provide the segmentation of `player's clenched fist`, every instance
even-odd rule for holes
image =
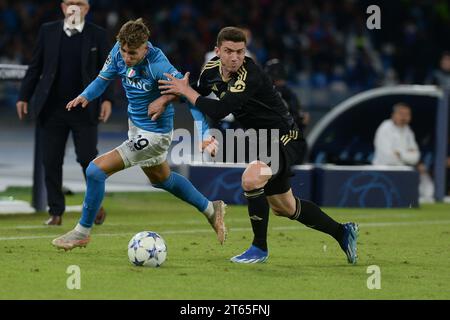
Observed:
[[[69,111],[73,108],[79,105],[80,103],[83,108],[84,108],[88,105],[89,101],[84,97],[82,96],[78,96],[78,97],[74,99],[67,104],[66,109]]]
[[[218,150],[219,144],[215,137],[210,137],[202,141],[201,146],[201,150],[204,151],[206,150],[213,158],[215,156]]]

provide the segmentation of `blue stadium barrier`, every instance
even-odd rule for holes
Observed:
[[[232,164],[210,165],[203,164],[199,165],[195,164],[189,167],[189,178],[193,185],[209,199],[213,200],[220,199],[224,200],[227,204],[247,204],[246,200],[243,195],[243,190],[241,186],[241,178],[246,166],[245,164]],[[313,196],[312,192],[313,180],[313,166],[307,165],[301,165],[299,166],[294,166],[293,170],[295,174],[292,178],[291,183],[294,194],[299,196],[304,199],[312,200]]]
[[[292,167],[292,172],[293,170],[294,175],[291,179],[291,183],[293,194],[303,199],[314,201],[314,188],[313,190],[314,182],[314,174],[315,174],[313,165],[298,165]]]
[[[314,187],[315,191],[315,201],[319,206],[338,207],[381,208],[412,207],[418,207],[419,194],[418,196],[419,173],[410,167],[374,166],[347,166],[325,165],[316,168],[315,181]]]
[[[417,172],[409,167],[356,166],[345,166],[325,165],[319,166],[307,165],[293,166],[294,175],[291,180],[293,194],[303,199],[311,200],[322,206],[337,207],[384,208],[409,207],[418,207],[418,193],[419,177]],[[216,165],[196,164],[189,167],[189,178],[199,191],[212,200],[221,199],[230,204],[246,204],[241,185],[241,176],[245,169],[246,164],[224,164]]]

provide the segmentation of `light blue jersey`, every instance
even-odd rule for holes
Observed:
[[[158,86],[158,80],[167,78],[162,74],[168,73],[178,78],[183,78],[182,74],[173,67],[160,49],[152,46],[148,41],[148,52],[143,61],[132,67],[127,67],[120,53],[120,44],[117,42],[111,51],[99,75],[99,77],[105,80],[112,80],[119,76],[120,77],[129,102],[128,109],[128,114],[131,121],[138,127],[145,130],[153,132],[165,133],[170,132],[173,128],[173,121],[174,109],[172,104],[167,105],[165,112],[155,121],[151,120],[148,115],[148,105],[161,96]]]
[[[117,42],[111,51],[99,75],[80,95],[85,97],[89,102],[99,97],[105,91],[107,87],[115,78],[120,77],[129,102],[128,109],[128,115],[130,119],[136,127],[152,132],[161,133],[169,133],[173,128],[173,121],[174,109],[172,104],[167,105],[164,113],[154,122],[148,115],[148,105],[161,96],[158,86],[158,80],[162,79],[167,80],[163,73],[170,74],[177,78],[181,78],[184,76],[174,68],[160,49],[154,47],[148,41],[148,52],[145,58],[138,64],[132,67],[127,67],[120,53],[120,44]],[[194,106],[189,104],[190,110],[193,117],[196,122],[196,128],[200,137],[204,138],[209,135],[209,127],[206,119],[203,114]]]
[[[115,77],[120,77],[129,102],[128,109],[129,118],[135,126],[143,130],[156,133],[160,141],[152,140],[152,147],[146,148],[153,151],[157,150],[161,154],[145,154],[147,160],[152,160],[151,166],[165,160],[165,154],[172,137],[164,137],[163,133],[169,133],[173,128],[174,107],[170,104],[166,107],[165,111],[156,121],[152,121],[148,114],[148,105],[161,96],[158,86],[158,80],[165,79],[164,73],[171,74],[175,77],[182,78],[181,74],[170,64],[160,49],[154,47],[148,42],[148,52],[145,58],[138,65],[131,67],[127,67],[119,51],[119,42],[113,47],[99,75],[83,92],[81,96],[90,101],[100,96]],[[105,183],[108,175],[92,161],[86,171],[87,189],[83,204],[82,217],[76,229],[86,232],[86,228],[91,229],[104,197]],[[194,187],[184,176],[171,172],[168,178],[154,186],[168,191],[177,197],[193,205],[201,212],[206,213],[214,208],[213,204]],[[203,122],[200,134],[204,137],[208,130],[206,119],[198,110],[190,106],[194,119]],[[150,142],[146,139],[139,139],[138,143],[146,141],[146,145],[140,145],[140,150],[135,144],[132,152],[141,152]],[[62,248],[66,237],[62,236],[54,240],[53,244]],[[224,237],[218,239],[223,243]],[[226,230],[223,223],[222,230]],[[129,145],[130,140],[124,143]],[[196,124],[197,130],[200,125]],[[219,204],[223,207],[223,203]]]

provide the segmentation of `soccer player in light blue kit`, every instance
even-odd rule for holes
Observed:
[[[151,105],[165,105],[177,96],[161,96],[158,87],[158,80],[165,79],[163,74],[168,73],[175,77],[182,78],[181,74],[171,65],[161,50],[153,46],[148,40],[150,33],[141,18],[123,25],[117,37],[117,42],[111,51],[98,77],[76,98],[67,104],[67,111],[79,105],[86,107],[88,102],[98,97],[116,77],[120,77],[129,102],[128,109],[129,125],[128,140],[118,147],[100,156],[91,162],[86,170],[87,184],[81,219],[74,229],[52,241],[55,247],[67,250],[88,245],[90,238],[90,234],[94,220],[104,196],[106,179],[114,173],[138,164],[154,186],[165,190],[194,206],[203,213],[215,231],[221,245],[225,241],[226,231],[224,222],[225,204],[220,200],[211,202],[200,193],[185,177],[171,171],[166,159],[168,150],[172,140],[174,108],[170,103],[162,109],[157,120],[152,120],[148,111]],[[202,121],[203,136],[202,148],[209,148],[214,151],[214,138],[206,138],[207,123],[202,113],[193,108],[191,111],[196,121]]]

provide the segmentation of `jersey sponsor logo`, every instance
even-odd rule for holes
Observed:
[[[151,91],[151,85],[140,80],[135,79],[135,80],[128,78],[126,78],[126,84],[137,89],[143,90],[147,92]]]
[[[237,80],[234,84],[234,85],[229,88],[230,92],[236,93],[243,92],[245,90],[246,86],[245,82],[242,80]]]

